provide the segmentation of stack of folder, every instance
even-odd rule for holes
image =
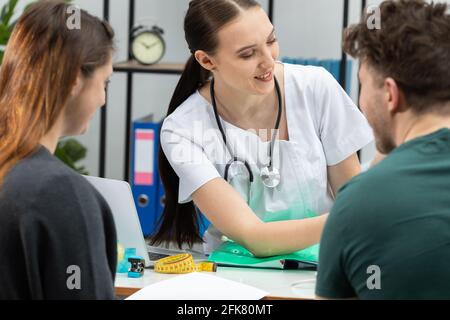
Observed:
[[[151,236],[156,231],[158,221],[163,212],[165,204],[165,194],[164,187],[160,178],[158,167],[158,155],[160,144],[160,131],[162,122],[155,122],[152,115],[133,121],[131,148],[130,182],[143,233],[145,237]],[[211,223],[200,213],[199,226],[199,232],[202,235]]]

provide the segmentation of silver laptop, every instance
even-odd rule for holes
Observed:
[[[117,234],[118,242],[125,248],[136,248],[137,255],[144,258],[146,267],[152,267],[155,261],[161,258],[172,255],[183,253],[191,253],[196,261],[207,259],[200,251],[188,250],[178,250],[170,248],[164,248],[148,246],[145,241],[138,216],[130,186],[127,182],[88,176],[84,176],[99,192],[105,199],[111,210],[114,218]]]

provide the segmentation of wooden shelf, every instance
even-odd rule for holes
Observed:
[[[147,73],[170,74],[182,74],[185,66],[184,64],[167,63],[150,65],[143,65],[134,60],[129,61],[121,62],[114,64],[114,72],[124,72]]]

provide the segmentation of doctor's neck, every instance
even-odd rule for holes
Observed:
[[[244,119],[252,118],[263,110],[275,110],[277,106],[277,97],[275,88],[275,84],[273,81],[273,90],[266,94],[256,95],[237,89],[228,85],[218,77],[216,77],[214,88],[216,100],[219,109],[225,109],[226,112],[233,115],[233,118]]]

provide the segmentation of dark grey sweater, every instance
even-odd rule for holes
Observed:
[[[104,199],[84,178],[67,167],[42,146],[36,153],[20,162],[8,173],[0,190],[0,299],[113,299],[117,252],[116,231],[111,211]]]

